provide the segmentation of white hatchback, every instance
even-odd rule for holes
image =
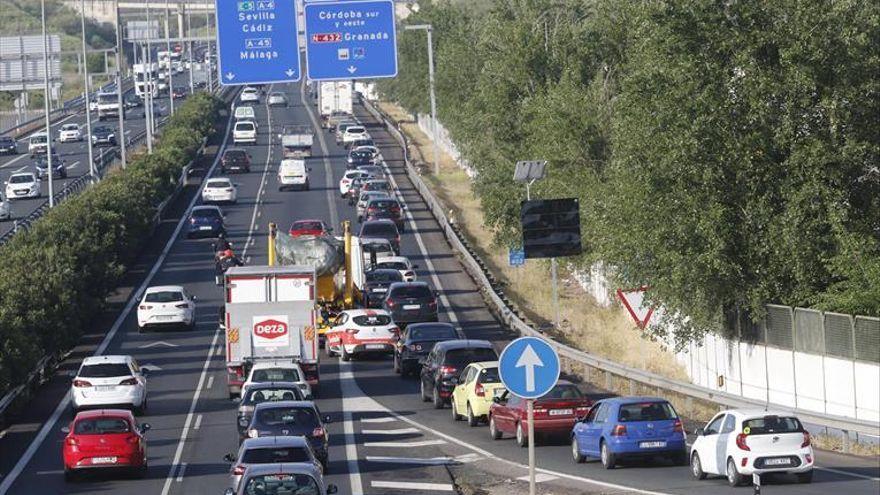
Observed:
[[[10,204],[4,196],[0,195],[0,220],[9,220],[11,217],[11,213]]]
[[[394,269],[399,271],[405,282],[411,282],[416,281],[417,277],[415,271],[418,267],[418,265],[414,265],[407,257],[400,256],[379,257],[374,268],[379,269]]]
[[[257,126],[255,122],[250,120],[243,120],[241,121],[237,121],[233,129],[233,140],[234,144],[256,144]]]
[[[202,201],[206,203],[219,202],[224,202],[235,203],[237,200],[237,187],[229,178],[221,177],[208,179],[202,191]]]
[[[259,103],[260,97],[260,93],[256,88],[250,87],[245,87],[241,92],[239,99],[240,102],[245,103]]]
[[[34,173],[27,172],[12,174],[6,184],[6,196],[9,200],[16,199],[38,198],[41,194],[41,181]]]
[[[59,141],[63,143],[68,142],[77,142],[83,140],[83,134],[79,125],[71,123],[62,125],[59,132]]]
[[[191,295],[181,286],[156,286],[147,289],[138,307],[137,320],[139,332],[144,332],[148,327],[161,326],[185,326],[191,329],[195,327],[195,297]]]
[[[342,142],[346,147],[355,141],[369,137],[365,127],[359,125],[355,126],[350,126],[346,128],[343,134],[342,138]]]
[[[354,180],[357,179],[364,179],[371,178],[370,174],[364,171],[358,170],[347,170],[339,182],[339,186],[340,196],[344,198],[349,194]]]
[[[811,483],[815,459],[811,445],[811,437],[797,417],[790,413],[759,410],[727,410],[719,413],[703,428],[696,430],[697,437],[691,447],[690,456],[692,473],[696,479],[703,479],[708,475],[724,475],[731,486],[737,486],[751,482],[752,474],[785,473],[794,474],[800,483]]]
[[[276,382],[289,382],[294,383],[299,387],[303,394],[307,399],[311,400],[312,396],[312,392],[311,387],[307,381],[301,368],[297,363],[287,360],[268,360],[254,362],[247,379],[242,386],[241,390],[246,390],[250,385],[255,383]]]
[[[143,413],[147,405],[147,391],[146,370],[142,369],[131,355],[104,355],[88,357],[84,359],[71,384],[70,393],[73,409],[78,410],[83,408],[121,406],[133,408],[137,413]]]

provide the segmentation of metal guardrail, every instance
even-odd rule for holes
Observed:
[[[457,251],[466,270],[477,283],[487,298],[493,311],[504,324],[521,335],[538,336],[548,341],[562,357],[605,372],[606,388],[610,388],[613,375],[629,381],[631,390],[636,383],[650,388],[667,390],[689,398],[712,403],[731,408],[764,408],[768,405],[795,413],[804,422],[844,432],[844,453],[849,451],[849,432],[880,436],[880,423],[840,416],[819,414],[811,411],[772,404],[735,395],[668,378],[648,371],[632,368],[561,343],[535,329],[522,319],[513,308],[486,265],[469,246],[457,227],[449,222],[442,205],[420,176],[409,155],[409,141],[386,114],[362,97],[363,105],[395,138],[403,149],[406,173],[426,204],[455,251]]]

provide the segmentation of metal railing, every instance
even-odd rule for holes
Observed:
[[[404,151],[405,172],[433,215],[450,244],[459,255],[465,269],[478,285],[488,301],[490,308],[504,325],[521,335],[538,336],[548,341],[556,350],[561,357],[601,371],[604,375],[606,388],[610,389],[615,376],[628,381],[632,391],[638,383],[646,388],[666,390],[686,397],[730,408],[766,408],[767,403],[669,378],[643,370],[629,367],[590,353],[563,344],[535,329],[520,316],[504,293],[501,286],[458,229],[447,217],[442,204],[423,180],[409,156],[409,141],[386,114],[372,105],[368,100],[362,99],[364,106],[395,138]],[[849,432],[880,436],[880,423],[832,415],[826,415],[784,406],[779,407],[799,415],[801,421],[844,432],[843,448],[845,452],[850,450]]]

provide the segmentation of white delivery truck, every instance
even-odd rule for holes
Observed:
[[[314,137],[311,127],[302,125],[284,125],[278,136],[282,146],[282,152],[283,158],[288,159],[311,157]]]
[[[148,64],[141,63],[133,65],[132,70],[134,82],[135,93],[144,100],[149,90],[151,97],[158,97],[158,81],[159,75],[158,68],[158,64],[154,63]]]
[[[353,113],[353,83],[350,81],[331,81],[327,82],[320,82],[318,90],[318,106],[322,120],[323,127],[327,128],[327,120],[332,114],[344,113],[350,115]]]
[[[118,118],[120,110],[118,94],[115,92],[110,93],[104,92],[97,93],[97,112],[99,121],[102,121],[106,119]]]
[[[225,275],[225,299],[224,318],[226,350],[227,383],[230,399],[238,395],[253,363],[260,360],[290,360],[299,364],[316,397],[319,389],[318,340],[315,321],[316,313],[316,276],[314,267],[294,266],[246,266],[230,268]]]

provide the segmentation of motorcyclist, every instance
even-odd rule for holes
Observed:
[[[224,252],[232,249],[232,243],[225,237],[224,233],[221,232],[218,237],[213,246],[214,251],[215,255],[215,262],[221,260],[221,254]]]
[[[218,253],[217,260],[215,264],[215,279],[217,285],[222,285],[225,272],[232,266],[243,266],[243,262],[239,258],[235,256],[231,249],[228,249]]]

